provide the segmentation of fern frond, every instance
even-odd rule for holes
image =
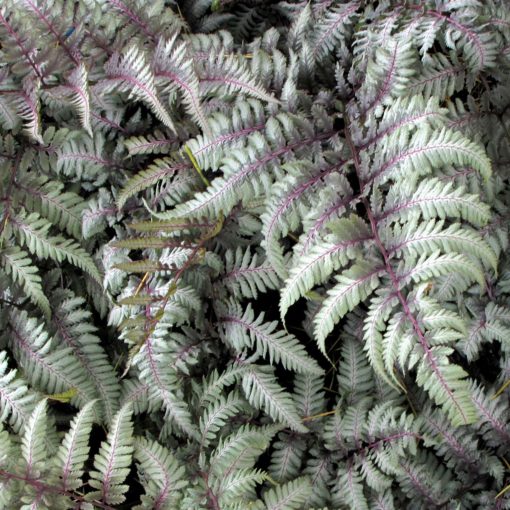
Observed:
[[[230,212],[237,202],[241,201],[245,204],[264,192],[268,192],[273,182],[279,160],[297,151],[315,147],[322,141],[331,137],[331,132],[323,132],[316,134],[310,134],[314,127],[308,122],[296,122],[294,117],[282,114],[275,118],[270,118],[266,124],[266,138],[259,133],[250,134],[247,146],[243,149],[232,150],[228,158],[224,158],[222,167],[223,175],[213,180],[210,187],[204,192],[198,193],[195,198],[178,206],[173,214],[178,217],[196,218],[205,216],[218,217],[221,211],[225,215]],[[274,144],[275,148],[270,147]]]
[[[333,272],[348,264],[349,261],[360,256],[359,248],[370,240],[372,236],[365,222],[357,216],[353,215],[347,218],[343,218],[330,227],[334,230],[333,239],[315,245],[293,266],[281,292],[280,307],[280,315],[283,321],[290,306],[303,296],[316,285],[323,283]]]
[[[168,138],[165,134],[158,130],[156,130],[153,134],[134,136],[128,138],[123,141],[128,151],[130,156],[146,154],[157,154],[161,153],[165,154],[170,153],[176,140],[172,138]]]
[[[74,178],[81,179],[85,177],[89,180],[105,178],[99,174],[106,168],[114,168],[120,165],[103,157],[104,143],[104,139],[100,132],[95,131],[94,137],[74,135],[68,137],[59,147],[57,152],[58,158],[56,167],[57,171]]]
[[[420,212],[425,220],[430,220],[438,217],[442,219],[449,217],[460,218],[478,227],[486,225],[490,217],[490,208],[480,200],[478,196],[466,193],[464,187],[460,186],[454,189],[452,182],[443,182],[435,177],[421,180],[412,196],[408,198],[399,195],[391,196],[379,221],[394,221],[398,215],[405,214],[411,219]]]
[[[426,125],[438,130],[445,124],[447,111],[445,108],[441,108],[436,97],[431,97],[418,94],[409,96],[398,97],[385,109],[382,118],[379,123],[368,126],[367,133],[359,140],[361,149],[365,150],[375,146],[378,143],[382,142],[382,147],[387,148],[394,144],[398,144],[401,136],[407,132]]]
[[[9,424],[16,433],[21,433],[28,423],[29,417],[35,406],[36,400],[36,395],[28,390],[27,383],[22,377],[17,376],[17,370],[8,370],[8,360],[6,351],[0,351],[0,422]]]
[[[386,322],[399,302],[398,298],[388,290],[384,290],[379,292],[377,296],[372,299],[363,327],[364,332],[365,350],[371,365],[375,372],[388,384],[397,390],[401,386],[398,380],[395,380],[393,372],[389,376],[385,367],[383,349],[383,336],[382,332],[386,329]]]
[[[136,8],[130,1],[116,0],[110,0],[109,3],[111,6],[113,11],[114,9],[134,24],[136,30],[142,32],[149,40],[153,41],[155,37],[150,28],[146,17],[148,13]]]
[[[82,235],[85,240],[103,231],[106,225],[112,223],[116,218],[118,212],[112,197],[110,193],[103,188],[101,188],[96,197],[91,197],[88,202],[88,206],[82,213]]]
[[[497,458],[487,454],[487,451],[479,451],[476,444],[477,439],[468,428],[460,429],[454,437],[450,434],[450,425],[448,421],[442,413],[427,411],[424,417],[425,426],[424,441],[425,445],[434,449],[440,457],[446,459],[446,466],[456,472],[461,479],[469,479],[469,472],[475,470],[486,475],[490,473],[499,483],[502,483],[504,469],[502,464]]]
[[[134,195],[154,185],[160,181],[171,177],[179,171],[185,171],[189,165],[169,157],[155,160],[153,164],[141,171],[131,178],[127,182],[117,197],[117,206],[120,210],[129,198]]]
[[[73,401],[82,406],[87,402],[96,398],[97,394],[93,385],[77,360],[72,354],[70,349],[53,349],[52,341],[42,323],[33,318],[28,316],[26,312],[13,312],[11,314],[10,328],[11,334],[11,345],[15,356],[27,379],[33,386],[38,387],[47,394],[62,393],[73,388],[77,391]]]
[[[255,99],[248,99],[235,105],[227,116],[219,111],[214,113],[207,119],[212,133],[208,136],[199,135],[186,143],[202,169],[218,170],[221,165],[222,158],[228,155],[229,149],[244,147],[250,134],[264,131],[266,123],[266,117],[262,103]]]
[[[271,457],[271,462],[269,468],[269,472],[274,480],[283,483],[299,476],[302,465],[306,455],[306,442],[301,438],[295,437],[294,433],[288,434],[284,432],[280,432],[277,439],[273,444],[273,449]]]
[[[23,82],[23,90],[15,102],[18,114],[25,123],[24,128],[28,136],[38,143],[44,146],[44,141],[42,136],[41,129],[40,107],[39,94],[41,83],[39,80],[28,79],[28,76]]]
[[[443,54],[440,53],[429,57],[423,65],[423,68],[419,76],[415,76],[411,81],[409,88],[415,93],[421,93],[426,97],[434,96],[443,99],[450,97],[463,88],[466,74],[463,66],[458,62],[452,62]]]
[[[21,194],[24,198],[23,203],[28,212],[38,213],[42,216],[46,217],[49,221],[77,239],[81,238],[81,214],[85,206],[83,199],[78,194],[64,190],[64,184],[58,181],[48,180],[43,176],[32,176],[23,181],[22,185],[20,186]]]
[[[425,254],[421,255],[418,260],[414,259],[412,263],[410,258],[402,273],[397,275],[399,280],[407,282],[413,281],[417,283],[424,281],[430,280],[439,276],[457,272],[471,282],[477,281],[483,290],[485,286],[485,278],[482,270],[479,264],[461,253],[445,254],[441,255],[439,251],[434,251],[428,256]]]
[[[95,490],[86,494],[86,499],[90,501],[97,499],[111,505],[117,505],[125,501],[125,494],[129,487],[123,483],[129,473],[133,451],[133,437],[132,408],[128,403],[119,410],[111,424],[106,440],[102,442],[99,451],[94,458],[94,469],[90,473],[89,485]]]
[[[218,432],[226,423],[228,419],[236,414],[243,406],[245,401],[235,390],[224,397],[220,396],[216,401],[208,406],[200,420],[201,446],[206,447],[215,439]]]
[[[17,215],[11,217],[11,221],[17,227],[15,232],[21,243],[25,244],[31,253],[42,259],[50,258],[59,263],[65,260],[78,267],[87,273],[98,282],[101,282],[101,276],[94,262],[90,256],[77,242],[58,236],[53,236],[49,235],[49,231],[52,226],[50,222],[40,217],[39,213],[31,213],[27,215],[22,211]]]
[[[399,257],[406,253],[415,258],[418,254],[430,254],[438,250],[447,253],[457,252],[461,254],[468,253],[480,260],[488,268],[493,268],[496,272],[498,263],[496,255],[490,246],[473,230],[462,228],[460,224],[454,223],[443,229],[444,222],[431,220],[418,225],[414,222],[408,222],[404,228],[393,231],[395,235],[388,247],[388,253]]]
[[[428,505],[439,506],[444,505],[454,499],[454,495],[459,488],[459,482],[455,479],[454,474],[441,463],[430,453],[425,451],[421,451],[415,456],[409,456],[403,459],[400,472],[397,475],[397,479],[404,493],[409,497],[417,496],[419,498],[425,498]]]
[[[294,380],[294,399],[298,408],[299,413],[306,417],[310,418],[324,411],[324,407],[326,403],[325,396],[323,391],[324,382],[323,378],[318,377],[314,374],[306,373],[301,374],[297,373]]]
[[[227,287],[234,297],[257,298],[259,292],[263,293],[270,289],[272,290],[277,288],[278,280],[276,273],[272,267],[264,261],[258,266],[258,253],[252,254],[250,249],[248,248],[243,252],[242,248],[238,246],[236,250],[228,249],[225,254],[225,273],[220,282]]]
[[[297,411],[296,407],[291,397],[274,379],[274,371],[268,366],[253,366],[243,375],[242,384],[243,390],[250,404],[257,409],[264,409],[273,420],[284,423],[297,432],[306,433],[307,429],[302,423]]]
[[[0,463],[5,471],[11,471],[15,466],[15,461],[21,457],[19,444],[14,443],[10,434],[2,427],[0,427]],[[9,508],[9,506],[13,507],[17,491],[16,480],[5,477],[0,477],[0,508]]]
[[[33,54],[32,48],[36,47],[36,43],[30,33],[21,29],[19,17],[13,16],[12,11],[3,5],[0,14],[0,25],[2,29],[2,35],[8,43],[5,46],[5,59],[17,63],[13,70],[14,74],[20,76],[35,75],[41,82],[44,78],[44,72],[42,68],[44,57],[44,53],[42,56]]]
[[[226,473],[235,469],[252,468],[256,460],[268,446],[274,434],[278,431],[279,427],[256,427],[248,425],[244,425],[228,436],[219,440],[218,444],[210,456],[209,463],[211,471],[216,477],[220,478]]]
[[[268,260],[282,278],[288,275],[282,248],[279,241],[281,238],[298,229],[302,221],[318,198],[318,191],[323,184],[334,187],[340,196],[343,192],[349,194],[350,186],[347,180],[340,173],[347,163],[332,156],[332,161],[318,166],[307,164],[301,161],[285,164],[282,168],[286,170],[287,174],[285,178],[275,184],[271,189],[271,199],[266,207],[266,212],[262,215],[264,240],[263,245],[265,247]]]
[[[312,448],[306,465],[302,472],[312,480],[312,493],[304,503],[303,507],[322,508],[328,508],[331,497],[330,487],[333,481],[332,466],[332,460],[330,456],[321,449],[316,448]]]
[[[154,411],[148,398],[148,386],[138,380],[128,379],[123,379],[122,384],[122,392],[119,404],[121,406],[127,404],[133,405],[132,406],[134,414],[137,415],[147,411],[150,412]]]
[[[21,451],[26,467],[27,476],[37,476],[38,472],[44,467],[47,462],[49,452],[46,450],[44,438],[47,432],[48,421],[47,420],[47,401],[43,398],[35,407],[31,415],[24,431],[21,447]]]
[[[222,90],[228,94],[240,93],[245,94],[250,97],[254,97],[263,101],[271,103],[280,103],[277,99],[265,91],[256,78],[245,64],[244,60],[236,54],[232,54],[227,56],[222,53],[212,55],[207,63],[205,71],[200,77],[200,86],[203,94],[215,92]]]
[[[290,510],[298,510],[310,495],[312,490],[312,486],[309,478],[304,476],[281,485],[278,485],[264,493],[263,498],[264,501],[268,510],[276,510],[284,508]]]
[[[212,218],[218,216],[222,211],[224,215],[231,210],[244,195],[251,198],[260,187],[258,183],[253,184],[247,178],[257,170],[263,169],[272,158],[267,161],[256,160],[256,150],[249,146],[246,150],[233,151],[229,159],[225,164],[229,166],[224,170],[224,174],[230,166],[235,173],[227,177],[218,177],[212,181],[210,186],[206,191],[198,193],[195,198],[178,206],[173,214],[178,217],[197,218],[207,216]]]
[[[4,97],[0,97],[0,124],[4,130],[14,130],[19,124],[20,120],[16,114],[15,104],[12,98],[8,98],[6,94]]]
[[[366,72],[366,78],[361,89],[358,93],[363,105],[363,110],[365,114],[376,108],[380,108],[384,104],[390,103],[392,97],[397,97],[405,93],[415,71],[416,54],[412,45],[404,39],[393,38],[383,46],[376,49],[374,58],[369,61]]]
[[[324,301],[314,320],[315,328],[314,333],[319,347],[324,354],[326,352],[325,341],[328,334],[333,330],[334,326],[345,314],[367,298],[378,287],[380,282],[379,278],[384,274],[384,270],[377,261],[364,261],[360,260],[354,264],[351,268],[343,272],[340,276],[336,276],[337,283],[332,289],[328,291],[328,296]]]
[[[114,54],[106,64],[105,68],[108,79],[100,86],[107,90],[118,87],[129,92],[131,96],[144,101],[163,124],[177,134],[175,126],[167,111],[159,99],[157,90],[155,84],[155,78],[151,68],[146,62],[144,54],[138,49],[136,45],[131,45],[121,57],[119,54]]]
[[[400,176],[409,175],[419,176],[429,174],[434,167],[446,165],[471,166],[477,170],[486,181],[491,176],[491,163],[479,145],[470,141],[458,132],[452,131],[446,128],[434,133],[427,127],[422,127],[410,139],[403,150],[397,147],[391,149],[391,155],[387,154],[376,158],[375,164],[369,169],[364,170],[366,182],[381,185],[389,179],[394,179]]]
[[[139,463],[139,470],[143,475],[143,486],[146,492],[141,497],[141,505],[134,507],[140,510],[151,507],[156,508],[170,508],[177,504],[180,490],[187,486],[188,482],[185,478],[186,472],[183,466],[180,464],[171,451],[158,443],[141,437],[135,437],[134,444],[134,457]]]
[[[339,45],[345,44],[344,41],[348,38],[357,17],[357,11],[361,4],[355,0],[335,7],[324,12],[323,18],[316,21],[312,38],[311,50],[312,58],[320,61],[324,57],[333,51]]]
[[[289,29],[288,38],[289,45],[294,51],[298,51],[302,46],[306,33],[311,27],[313,21],[313,13],[310,4],[306,4],[297,12],[293,13],[292,23]]]
[[[28,253],[16,246],[11,246],[0,251],[0,255],[2,262],[2,270],[16,283],[20,285],[25,293],[34,304],[39,307],[46,317],[50,317],[51,313],[51,309],[49,301],[43,291],[41,283],[41,279],[36,268],[33,264],[33,262],[29,257]]]
[[[256,485],[262,483],[266,480],[267,476],[265,472],[259,469],[248,468],[244,468],[229,472],[220,478],[218,478],[213,486],[213,491],[220,495],[218,499],[222,507],[228,501],[239,501],[248,504],[248,500],[254,500],[256,495],[254,490]]]
[[[250,303],[248,304],[242,316],[239,307],[234,306],[228,314],[220,319],[224,324],[225,331],[224,335],[228,342],[232,344],[240,352],[247,347],[252,348],[256,343],[256,352],[264,357],[269,357],[270,364],[281,362],[286,369],[298,372],[306,372],[314,374],[322,374],[322,370],[314,360],[310,358],[303,346],[293,335],[280,331],[275,331],[278,325],[277,320],[269,323],[264,323],[264,312],[256,318]]]
[[[54,468],[55,472],[59,477],[59,483],[63,491],[78,490],[83,484],[82,477],[84,473],[84,464],[88,460],[90,448],[89,441],[89,437],[94,421],[94,412],[93,407],[98,403],[94,401],[87,403],[75,417],[71,423],[69,430],[64,437],[54,460]]]
[[[337,505],[342,505],[359,510],[369,510],[368,503],[363,490],[364,484],[363,486],[362,478],[358,470],[353,464],[353,462],[349,462],[344,465],[338,470],[333,491],[333,503]]]
[[[161,38],[155,51],[155,74],[159,81],[163,86],[163,90],[169,94],[173,94],[176,90],[180,90],[183,95],[187,110],[206,135],[210,135],[210,128],[206,117],[200,103],[200,98],[199,81],[195,71],[194,63],[186,43],[181,41],[177,42],[177,35],[174,35],[171,39],[167,40]]]
[[[37,5],[40,3],[36,0],[24,0],[23,3],[28,15],[33,19],[37,32],[44,34],[43,36],[50,35],[51,41],[56,40],[56,48],[58,48],[60,55],[65,55],[66,59],[76,65],[80,64],[76,50],[67,44],[66,37],[60,25],[63,20],[59,18],[54,17],[50,8],[43,3],[43,5]]]
[[[111,423],[118,409],[118,402],[120,391],[120,386],[117,380],[115,372],[101,344],[96,330],[91,321],[91,313],[86,309],[84,299],[72,296],[67,299],[63,300],[55,306],[52,321],[55,327],[55,338],[63,347],[71,349],[78,362],[95,386],[100,400],[95,407],[104,410],[104,417],[107,423]],[[55,294],[54,299],[59,299]]]
[[[510,318],[506,308],[497,306],[490,301],[485,308],[479,306],[473,307],[472,313],[474,317],[470,324],[468,332],[461,342],[462,351],[466,356],[469,362],[476,360],[482,347],[482,343],[486,342],[499,341],[503,346],[510,331],[508,325]]]
[[[70,75],[68,81],[74,96],[72,102],[79,114],[81,123],[86,132],[92,137],[90,97],[88,87],[88,73],[84,63],[80,63]]]
[[[492,391],[488,391],[481,385],[473,381],[470,385],[470,392],[472,401],[478,412],[480,420],[476,426],[479,427],[481,434],[488,445],[496,449],[500,452],[506,451],[506,445],[510,439],[509,414],[508,406],[503,399],[498,398]]]
[[[337,378],[340,393],[345,396],[347,402],[352,403],[358,398],[371,393],[374,386],[374,379],[372,370],[363,352],[362,345],[354,338],[347,338],[343,340],[341,348],[341,359],[339,363],[338,374]]]
[[[459,366],[450,363],[448,357],[454,350],[446,347],[432,347],[426,352],[418,352],[412,356],[416,361],[420,357],[426,360],[418,365],[416,379],[417,383],[427,391],[432,399],[439,405],[448,416],[454,426],[458,426],[473,423],[478,420],[478,415],[471,399],[468,382],[466,378],[468,374]]]
[[[450,47],[461,49],[463,57],[470,68],[471,72],[477,72],[491,67],[495,64],[495,60],[497,53],[498,43],[492,32],[485,27],[476,27],[472,26],[472,20],[469,12],[463,16],[462,8],[454,12],[450,13],[450,17],[436,11],[431,11],[431,15],[436,18],[445,20],[448,24],[445,34],[445,39]]]
[[[170,348],[160,340],[149,338],[144,344],[140,351],[134,358],[133,363],[139,366],[141,372],[140,375],[141,380],[149,385],[149,393],[150,399],[154,402],[160,402],[165,411],[165,418],[172,420],[185,432],[192,437],[198,437],[198,433],[192,419],[187,405],[182,399],[182,392],[179,388],[179,384],[176,372],[168,368],[165,364],[165,354]]]
[[[248,368],[247,366],[238,364],[230,364],[220,373],[215,370],[204,380],[203,386],[200,390],[199,406],[204,406],[209,402],[213,402],[224,388],[224,387],[229,386],[240,378],[240,377]]]

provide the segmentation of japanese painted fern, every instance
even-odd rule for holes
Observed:
[[[357,509],[509,509],[510,267],[508,263],[510,12],[504,0],[348,1],[73,0],[5,0],[0,7],[0,468],[0,509]]]

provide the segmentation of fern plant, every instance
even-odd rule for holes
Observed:
[[[503,0],[359,1],[157,0],[5,0],[0,7],[0,488],[0,509],[352,509],[509,509],[510,269],[508,265],[508,150],[510,11]]]

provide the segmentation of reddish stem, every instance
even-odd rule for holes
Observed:
[[[47,492],[64,495],[77,501],[86,501],[86,499],[83,495],[65,490],[59,487],[47,484],[39,480],[19,475],[0,469],[0,477],[9,480],[16,480],[21,481],[30,485],[37,489],[39,493]],[[104,510],[115,510],[115,508],[96,500],[88,502],[95,506],[103,509]]]
[[[405,315],[411,324],[417,336],[424,353],[428,365],[437,378],[462,417],[465,423],[469,423],[461,405],[457,401],[452,391],[440,371],[435,357],[416,318],[410,309],[407,299],[404,297],[400,288],[399,280],[395,273],[391,264],[389,254],[381,240],[378,232],[377,221],[372,212],[369,201],[364,195],[364,192],[368,182],[363,183],[361,179],[361,163],[359,157],[359,153],[352,140],[349,129],[348,123],[346,121],[345,135],[346,141],[352,154],[357,177],[360,183],[360,193],[369,220],[375,243],[383,257],[386,270],[391,280],[396,295],[400,302]]]

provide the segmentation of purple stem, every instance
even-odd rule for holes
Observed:
[[[345,132],[345,138],[353,156],[355,169],[358,179],[361,184],[360,191],[374,238],[374,240],[384,260],[385,267],[401,305],[405,315],[411,324],[416,334],[424,352],[425,358],[428,365],[458,411],[466,424],[468,421],[461,405],[456,399],[452,389],[448,385],[439,369],[436,359],[415,316],[411,311],[407,300],[403,295],[400,287],[399,280],[394,271],[387,251],[379,236],[377,222],[372,212],[369,201],[363,196],[367,183],[361,182],[361,164],[358,151],[352,141],[348,125],[346,125]]]

